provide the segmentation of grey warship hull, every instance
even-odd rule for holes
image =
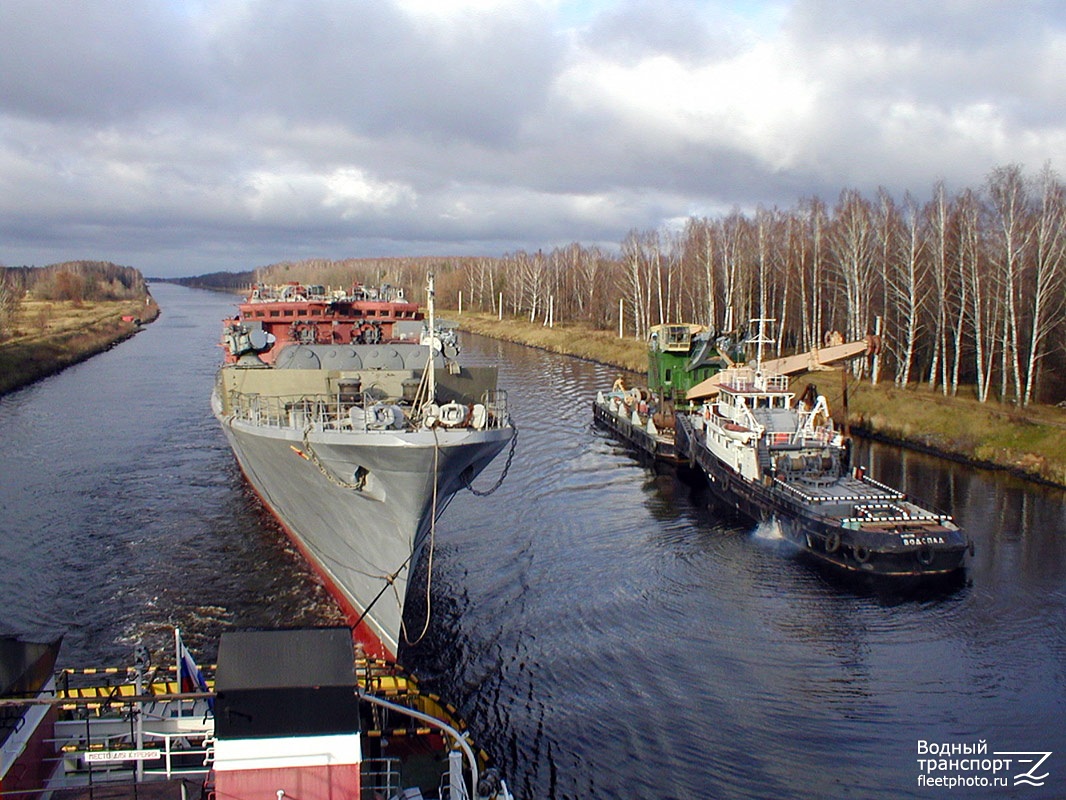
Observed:
[[[368,652],[394,658],[402,635],[403,608],[410,574],[428,543],[435,520],[455,494],[469,484],[513,438],[502,392],[495,392],[495,369],[463,370],[444,378],[440,391],[452,399],[441,409],[457,408],[462,419],[412,422],[408,405],[383,403],[381,397],[400,397],[401,384],[417,377],[416,369],[350,371],[229,365],[220,370],[211,406],[249,483],[338,600]],[[355,379],[378,388],[375,394],[346,395],[340,387]]]

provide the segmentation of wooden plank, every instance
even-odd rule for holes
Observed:
[[[762,367],[765,372],[786,375],[826,368],[831,363],[865,354],[870,344],[865,340],[811,350],[801,354],[763,361]],[[688,390],[686,397],[690,400],[702,400],[714,398],[719,392],[720,384],[725,380],[725,373],[719,372]]]

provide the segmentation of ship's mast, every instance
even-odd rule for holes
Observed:
[[[427,367],[427,384],[428,402],[432,403],[436,402],[435,381],[435,350],[436,336],[435,313],[435,289],[434,274],[431,269],[428,273],[427,298],[429,321],[429,361]]]
[[[757,345],[756,371],[761,371],[763,348],[764,345],[774,344],[774,340],[770,338],[766,335],[765,328],[766,324],[775,322],[776,318],[757,318],[750,321],[758,324],[758,330],[754,338],[747,341]]]

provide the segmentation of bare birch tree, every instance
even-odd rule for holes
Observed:
[[[748,223],[738,211],[734,211],[722,223],[721,234],[724,283],[723,289],[725,309],[724,330],[728,332],[736,331],[745,326],[750,315],[747,294],[747,286],[743,266],[749,238]]]
[[[690,219],[686,228],[689,245],[695,253],[697,262],[701,269],[704,293],[704,306],[699,319],[712,328],[716,328],[720,325],[718,309],[718,285],[715,252],[715,238],[712,227],[706,219],[698,221]]]
[[[922,326],[923,301],[926,296],[926,264],[925,255],[928,234],[920,208],[914,198],[908,194],[904,199],[899,240],[896,250],[897,265],[887,283],[887,291],[895,310],[895,330],[892,335],[898,352],[895,383],[904,388],[909,383]]]
[[[927,216],[929,224],[931,247],[931,265],[930,274],[932,279],[933,329],[930,345],[932,349],[928,373],[928,385],[935,390],[940,378],[938,372],[942,362],[946,363],[947,311],[946,297],[949,278],[948,235],[949,219],[948,198],[942,181],[935,185],[933,198],[927,206]],[[946,373],[942,384],[944,393],[947,394]]]
[[[856,190],[844,190],[835,210],[830,239],[830,245],[836,268],[843,284],[847,308],[846,333],[847,339],[853,341],[865,335],[868,327],[872,284],[872,256],[873,232],[872,216],[869,203]],[[855,374],[860,377],[864,371],[864,362],[856,361],[853,367]]]
[[[645,270],[645,256],[639,235],[634,229],[627,236],[622,245],[622,255],[625,266],[625,282],[622,288],[624,295],[628,300],[632,309],[635,338],[643,340],[648,334],[648,298],[646,294],[644,274]]]
[[[1005,337],[1002,358],[1001,394],[1005,400],[1008,393],[1008,382],[1013,385],[1015,403],[1022,401],[1020,322],[1022,281],[1026,252],[1034,232],[1031,219],[1027,186],[1020,166],[1012,165],[995,169],[987,180],[994,218],[993,232],[997,238],[993,251],[993,261],[999,278],[1005,310],[1003,330]]]
[[[1056,325],[1060,325],[1064,301],[1064,277],[1066,257],[1066,194],[1062,185],[1049,165],[1045,165],[1039,178],[1041,194],[1039,212],[1035,228],[1034,270],[1032,291],[1033,306],[1026,346],[1027,353],[1025,375],[1025,385],[1022,401],[1023,405],[1029,405],[1032,399],[1040,365],[1047,352],[1048,340]]]

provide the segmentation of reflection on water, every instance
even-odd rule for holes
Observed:
[[[466,355],[476,363],[499,361],[521,433],[518,454],[503,486],[489,498],[458,495],[438,525],[430,637],[400,653],[430,687],[458,705],[481,745],[498,758],[512,786],[525,798],[712,797],[929,797],[918,784],[917,741],[987,742],[989,750],[1049,750],[1066,754],[1066,686],[1066,505],[1060,492],[862,442],[855,455],[877,477],[954,513],[976,541],[976,554],[962,581],[933,590],[901,591],[850,582],[812,567],[776,537],[771,526],[756,529],[713,504],[697,475],[644,463],[591,422],[591,398],[616,377],[613,369],[499,342],[468,338]],[[67,630],[63,659],[74,665],[125,663],[135,639],[166,649],[172,623],[181,625],[191,645],[211,658],[219,632],[237,626],[338,621],[337,610],[245,486],[208,408],[219,320],[233,308],[231,298],[158,285],[163,316],[143,333],[107,353],[0,401],[4,479],[0,483],[0,628]],[[1024,789],[1026,798],[1066,795],[1066,770],[1050,762],[1047,786]],[[477,482],[489,487],[504,464],[501,458]],[[407,618],[420,621],[425,603],[415,600]]]
[[[884,446],[858,443],[855,458],[876,476],[954,513],[976,541],[976,556],[966,574],[934,586],[902,587],[846,578],[814,567],[773,534],[772,526],[753,527],[712,502],[710,494],[688,470],[649,466],[591,423],[591,397],[615,378],[611,369],[506,344],[478,341],[471,345],[503,358],[523,439],[507,484],[488,501],[454,503],[440,529],[449,546],[439,557],[435,638],[402,656],[466,711],[478,736],[500,757],[520,792],[529,797],[925,797],[918,783],[917,740],[988,742],[990,749],[1063,749],[1063,632],[1066,507],[1062,494]]]
[[[163,286],[152,287],[164,310],[158,322],[116,348],[0,400],[3,472],[0,490],[0,580],[0,629],[24,632],[62,631],[66,634],[61,659],[81,665],[127,664],[134,643],[141,639],[159,652],[172,650],[172,625],[180,623],[186,643],[212,657],[220,631],[226,627],[339,619],[332,604],[246,487],[209,407],[208,398],[220,352],[216,344],[219,320],[233,307],[230,297]]]

